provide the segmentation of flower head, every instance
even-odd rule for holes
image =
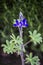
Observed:
[[[27,27],[28,26],[26,18],[25,19],[22,13],[23,12],[20,12],[19,15],[19,19],[18,19],[14,22],[17,22],[12,25],[15,27],[21,27],[19,28],[23,27]]]

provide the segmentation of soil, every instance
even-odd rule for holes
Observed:
[[[20,55],[19,57],[16,53],[14,54],[6,54],[2,53],[2,49],[0,49],[1,50],[0,53],[0,65],[22,65]],[[43,53],[41,53],[40,61],[40,65],[43,65]],[[27,65],[31,65],[29,64],[24,64]],[[33,51],[32,52],[35,54]]]
[[[22,65],[21,62],[20,56],[17,56],[17,54],[10,54],[8,55],[0,54],[0,65]],[[42,58],[40,62],[42,63],[39,65],[43,65],[43,59]],[[26,64],[29,65],[31,64]]]

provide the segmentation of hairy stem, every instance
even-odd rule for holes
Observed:
[[[23,47],[23,42],[21,45],[21,50],[20,54],[22,63],[22,65],[26,65],[24,63],[24,58]],[[21,37],[22,39],[22,32],[23,34],[22,28],[19,28],[20,39]]]

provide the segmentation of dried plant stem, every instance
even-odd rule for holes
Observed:
[[[26,65],[24,63],[24,55],[22,51],[20,56],[21,56],[22,65]]]
[[[21,50],[20,54],[22,63],[22,65],[26,65],[24,63],[24,58],[23,47],[23,42],[21,45]],[[20,38],[22,38],[22,32],[23,34],[22,28],[19,28]]]

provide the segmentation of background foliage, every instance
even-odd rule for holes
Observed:
[[[23,31],[24,31],[23,34],[24,43],[30,39],[29,37],[28,39],[28,30],[29,30],[33,31],[34,29],[38,30],[38,33],[39,31],[42,35],[43,38],[43,0],[1,0],[0,3],[0,36],[1,44],[5,43],[6,39],[9,39],[10,40],[9,36],[10,38],[10,34],[14,33],[16,36],[19,34],[18,28],[14,28],[13,25],[13,19],[17,19],[18,17],[19,12],[22,11],[25,17],[27,18],[29,26],[27,27],[29,28],[24,28]],[[35,47],[32,43],[30,46],[31,49],[38,52],[38,51],[41,52],[39,51],[43,52],[43,41],[39,46],[39,44],[36,46]]]

